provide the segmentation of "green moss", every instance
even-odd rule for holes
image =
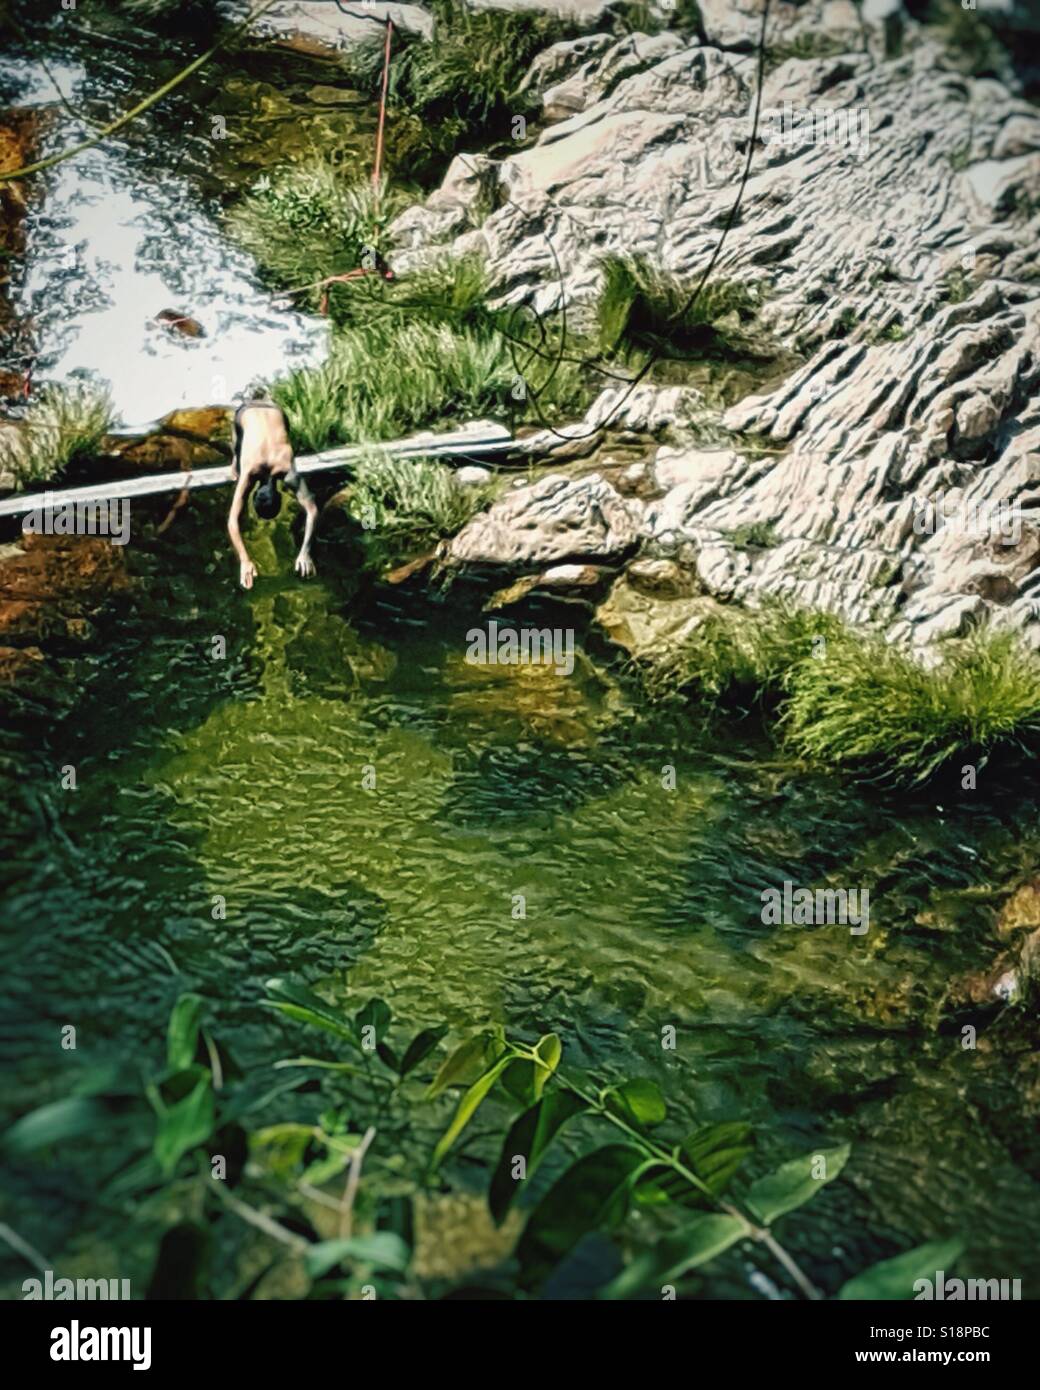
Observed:
[[[733,546],[739,550],[768,549],[776,546],[781,539],[771,522],[755,522],[743,525],[725,534]]]

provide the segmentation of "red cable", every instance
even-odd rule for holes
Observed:
[[[373,178],[373,182],[377,198],[380,178],[386,105],[388,86],[390,56],[392,29],[392,20],[388,17],[386,23],[386,35],[383,74]]]

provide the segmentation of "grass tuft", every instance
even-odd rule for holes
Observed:
[[[1013,633],[985,630],[946,646],[938,663],[928,668],[907,649],[892,645],[879,634],[851,628],[836,615],[797,609],[776,601],[753,613],[729,607],[707,617],[665,661],[643,674],[650,696],[659,699],[685,692],[710,707],[772,700],[780,705],[779,727],[790,750],[822,768],[858,773],[904,785],[921,784],[960,754],[979,759],[1000,743],[1025,741],[1040,735],[1040,659]]]
[[[285,410],[295,447],[310,453],[344,444],[387,441],[437,421],[461,420],[492,413],[501,414],[514,374],[500,341],[448,325],[418,321],[358,323],[336,335],[327,361],[318,368],[300,368],[271,386],[272,397]]]
[[[348,491],[345,511],[361,525],[366,566],[379,574],[432,550],[437,542],[456,533],[490,499],[491,488],[463,487],[457,482],[453,468],[431,460],[396,459],[380,451],[374,451],[356,466],[355,479]]]
[[[412,177],[427,183],[460,148],[476,139],[481,145],[512,136],[515,116],[535,110],[534,97],[517,95],[519,86],[536,54],[560,39],[571,36],[572,30],[556,18],[542,14],[496,10],[472,10],[461,0],[433,0],[431,7],[434,24],[432,40],[398,32],[387,90],[391,109],[410,118],[411,134],[403,148],[394,149],[395,160],[406,162]],[[349,61],[353,83],[375,98],[383,78],[383,36],[375,36],[352,53]]]
[[[667,356],[696,356],[727,360],[744,359],[757,354],[744,327],[757,314],[758,300],[745,285],[722,281],[706,283],[692,303],[688,303],[697,284],[650,266],[644,258],[611,256],[603,261],[603,284],[597,307],[599,350],[605,355],[622,353],[627,349],[658,351]]]
[[[327,158],[320,157],[262,176],[243,199],[226,214],[228,231],[256,260],[267,278],[283,290],[307,290],[292,301],[300,307],[318,308],[322,293],[316,282],[360,267],[365,248],[380,248],[387,226],[411,201],[408,194],[384,184],[377,192],[368,178],[346,179],[342,169]],[[353,286],[330,286],[330,305],[334,312]]]
[[[888,779],[906,784],[920,784],[960,753],[986,754],[996,744],[1040,734],[1040,662],[1013,633],[983,630],[960,642],[948,644],[938,665],[927,669],[910,653],[876,636],[848,631],[828,643],[823,658],[799,663],[789,674],[783,725],[791,748],[808,759],[835,769],[872,768]]]
[[[112,402],[106,390],[89,385],[47,386],[29,407],[18,428],[4,433],[0,464],[0,470],[13,474],[18,488],[55,479],[75,460],[89,458],[97,453],[103,438],[114,422]]]

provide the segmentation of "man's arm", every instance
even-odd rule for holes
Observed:
[[[296,572],[302,577],[315,575],[315,566],[310,557],[310,553],[318,511],[317,505],[304,479],[300,477],[296,490],[297,499],[305,514],[305,528],[303,540],[295,565]]]
[[[243,588],[250,590],[257,573],[256,567],[250,558],[242,540],[240,529],[240,520],[242,508],[252,480],[245,473],[238,479],[232,500],[227,525],[229,537],[238,558],[240,566],[240,582]]]

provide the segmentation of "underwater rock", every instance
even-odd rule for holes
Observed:
[[[644,592],[626,573],[616,581],[607,598],[596,610],[596,621],[610,639],[637,659],[658,659],[683,642],[701,623],[722,609],[711,597],[701,596],[668,599]]]
[[[97,536],[53,536],[28,534],[21,543],[5,547],[0,555],[0,676],[5,705],[12,692],[55,704],[72,693],[62,689],[62,679],[52,658],[56,655],[92,642],[97,636],[93,621],[116,597],[127,594],[132,587],[122,547]]]
[[[197,320],[174,309],[164,309],[155,315],[155,321],[170,332],[189,338],[201,338],[206,336],[205,330]]]
[[[997,933],[1003,940],[1012,937],[1015,933],[1025,930],[1033,932],[1040,931],[1040,876],[1024,884],[1016,890],[1003,906],[997,924]]]

